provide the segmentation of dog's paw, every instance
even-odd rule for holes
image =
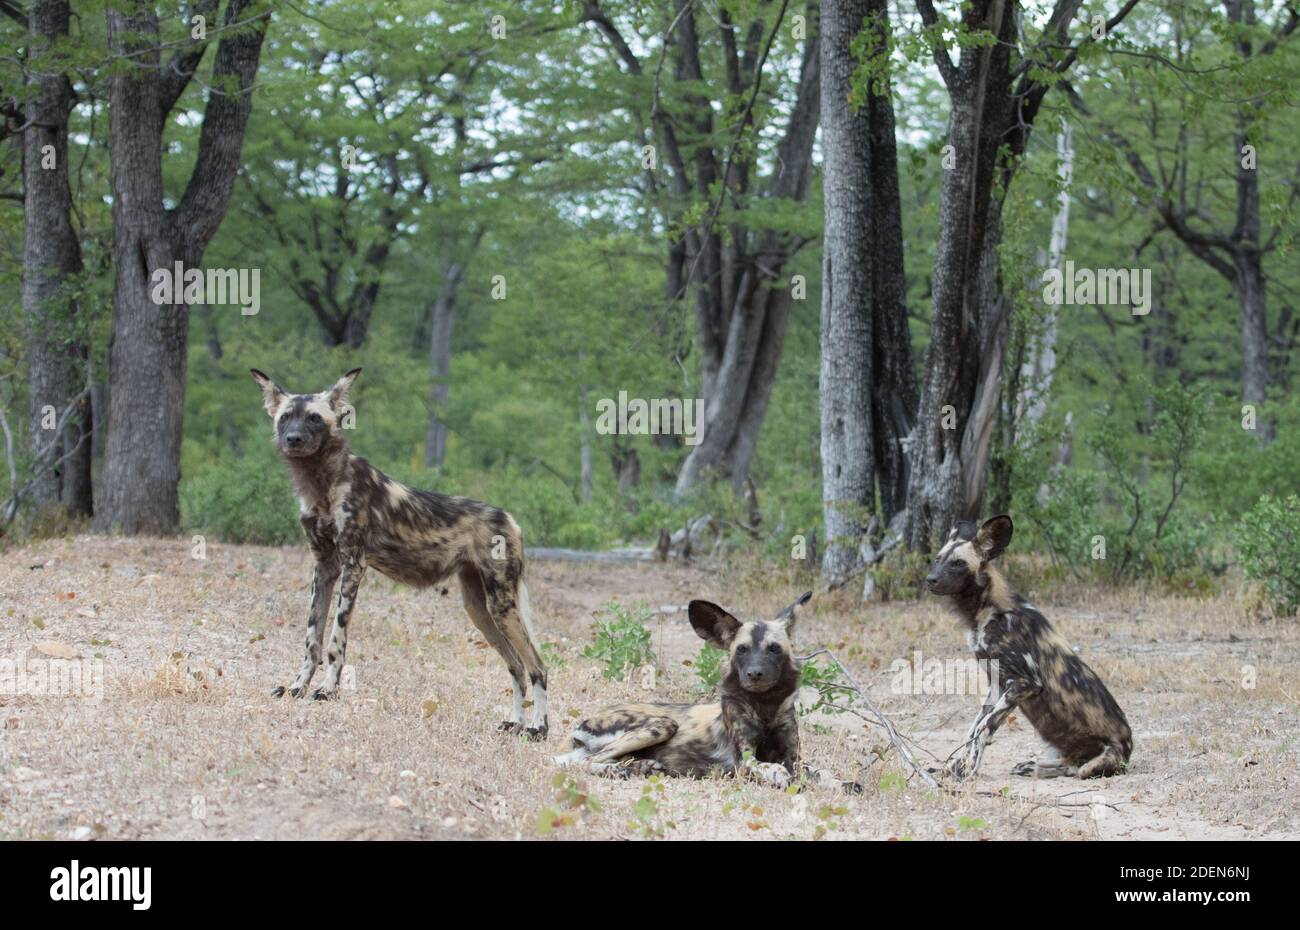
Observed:
[[[524,735],[528,741],[537,742],[546,741],[548,734],[548,727],[543,726],[541,727],[527,727],[524,731]]]
[[[1035,777],[1037,770],[1037,763],[1033,760],[1028,760],[1014,766],[1011,770],[1012,775],[1028,777]]]
[[[754,762],[752,766],[752,771],[757,779],[780,789],[786,789],[792,782],[792,777],[787,769],[778,763],[766,762]]]
[[[287,692],[286,686],[278,686],[270,691],[270,696],[277,698],[284,697]]]
[[[507,733],[512,733],[522,729],[522,724],[512,721],[502,721],[496,728],[498,732]]]
[[[861,783],[854,781],[846,781],[841,783],[841,789],[844,793],[853,795],[862,794],[864,790]]]
[[[337,691],[327,690],[324,688],[318,688],[312,695],[312,699],[316,701],[327,701],[334,700],[337,696]]]

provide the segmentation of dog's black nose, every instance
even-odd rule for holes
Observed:
[[[938,574],[934,573],[931,573],[926,576],[924,580],[926,584],[932,586],[938,582],[939,578]]]
[[[756,681],[761,680],[764,676],[764,672],[760,670],[748,670],[746,674],[747,679],[751,681]]]
[[[285,442],[287,446],[295,448],[302,445],[305,439],[304,435],[297,433],[291,433],[285,435]]]

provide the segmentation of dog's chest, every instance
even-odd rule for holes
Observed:
[[[300,494],[298,500],[301,514],[305,518],[313,518],[319,533],[335,543],[341,542],[353,523],[354,513],[349,497],[350,485],[340,483],[318,493]]]

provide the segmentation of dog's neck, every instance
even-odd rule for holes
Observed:
[[[740,685],[734,672],[728,674],[721,683],[720,698],[723,705],[743,705],[758,723],[766,729],[775,725],[781,717],[786,703],[798,690],[800,677],[797,669],[792,672],[787,672],[784,677],[765,692],[753,692],[746,690]]]
[[[311,456],[299,457],[283,457],[288,466],[304,512],[329,512],[333,507],[333,490],[345,481],[350,457],[349,443],[345,437],[333,436],[326,439],[319,450]]]
[[[986,564],[975,583],[966,591],[945,597],[948,608],[955,614],[966,629],[975,630],[979,627],[982,617],[992,612],[1012,609],[1015,605],[1017,596],[1003,576],[991,565]]]

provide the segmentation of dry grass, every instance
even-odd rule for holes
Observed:
[[[0,659],[45,658],[68,647],[103,665],[100,697],[0,695],[0,838],[533,838],[541,831],[558,837],[813,838],[824,828],[827,838],[1255,838],[1300,836],[1296,801],[1300,626],[1248,619],[1236,594],[1188,600],[1136,592],[1029,592],[1113,689],[1136,731],[1133,772],[1099,782],[1013,780],[1007,770],[1039,747],[1026,723],[1014,720],[989,748],[980,779],[952,794],[905,783],[892,754],[865,769],[861,797],[812,790],[799,796],[732,780],[609,781],[585,776],[557,790],[552,761],[573,718],[611,700],[648,696],[638,675],[625,684],[603,680],[596,663],[581,656],[595,612],[612,597],[657,608],[705,596],[755,614],[772,613],[799,592],[783,581],[659,566],[609,568],[538,563],[530,567],[530,592],[541,639],[552,644],[552,741],[539,746],[493,732],[510,702],[505,669],[464,617],[457,591],[415,593],[371,573],[359,603],[349,653],[356,685],[333,704],[271,699],[268,690],[289,680],[299,661],[311,566],[305,550],[209,546],[206,560],[194,560],[185,541],[75,537],[6,552],[0,570]],[[962,637],[934,602],[858,606],[848,594],[820,599],[796,639],[804,652],[831,645],[927,760],[945,756],[959,741],[980,700],[969,695],[892,694],[890,664],[919,650],[925,658],[964,658]],[[883,746],[879,734],[846,716],[803,720],[805,754],[816,764],[850,777]],[[685,664],[699,646],[682,614],[669,612],[652,623],[660,667],[655,693],[662,698],[689,699],[694,675]],[[1243,665],[1256,669],[1256,688],[1243,687]]]

